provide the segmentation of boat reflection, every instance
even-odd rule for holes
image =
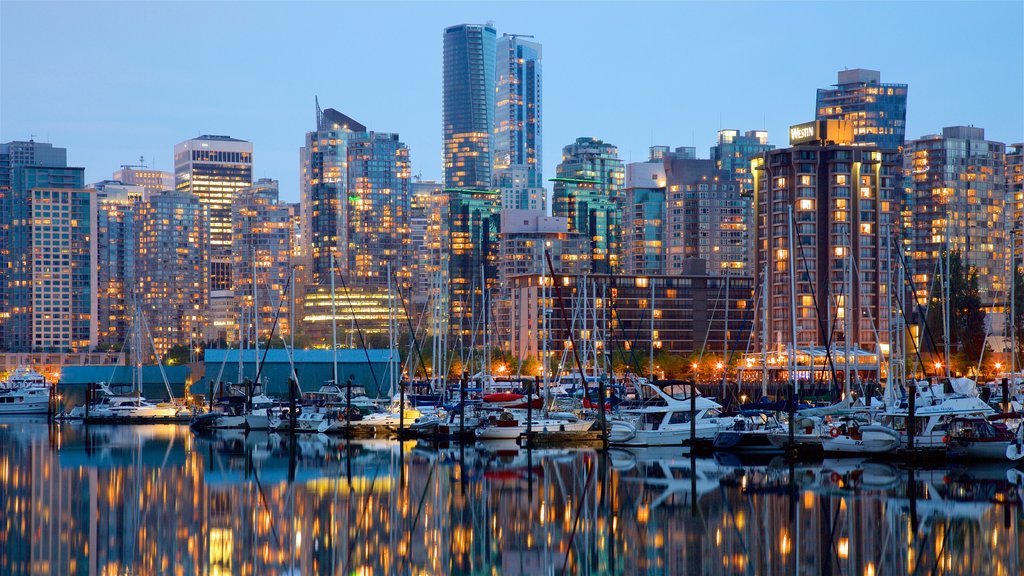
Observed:
[[[993,465],[910,471],[887,463],[861,459],[827,459],[818,463],[792,465],[778,458],[748,462],[731,457],[693,458],[678,448],[522,451],[510,443],[440,446],[417,442],[349,441],[336,437],[227,432],[198,437],[179,425],[106,427],[24,421],[0,423],[0,500],[3,504],[1,574],[201,574],[210,576],[268,574],[918,574],[1021,574],[1024,528],[1021,500],[1024,475],[1016,468]]]

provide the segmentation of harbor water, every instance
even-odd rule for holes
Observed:
[[[1018,575],[1024,572],[1024,472],[1007,464],[972,464],[959,467],[915,468],[866,459],[830,459],[794,464],[779,458],[746,461],[732,456],[692,457],[681,448],[520,450],[514,443],[456,445],[237,432],[198,436],[182,425],[90,426],[11,418],[0,421],[0,575],[317,575],[438,574],[536,575],[587,574],[830,575],[975,574]]]

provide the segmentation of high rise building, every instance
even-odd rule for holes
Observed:
[[[885,352],[889,339],[889,317],[896,303],[889,300],[889,262],[894,248],[890,241],[898,232],[901,162],[895,150],[853,143],[852,127],[845,122],[830,121],[795,126],[791,131],[791,147],[764,152],[752,160],[755,214],[754,271],[758,287],[766,286],[768,328],[764,335],[758,322],[755,326],[767,350],[786,350],[792,345],[791,314],[796,316],[796,347],[838,345]],[[790,291],[791,275],[795,274],[795,294]],[[793,243],[789,233],[792,222]]]
[[[753,188],[753,176],[750,172],[750,160],[757,155],[774,148],[773,145],[768,144],[768,131],[760,130],[745,131],[741,136],[739,129],[724,129],[717,132],[717,144],[710,148],[710,157],[717,170],[724,172],[739,183],[743,192],[749,194]]]
[[[163,355],[171,348],[178,345],[189,346],[201,343],[204,339],[210,291],[209,238],[210,229],[206,221],[208,206],[192,193],[176,190],[153,195],[137,206],[136,229],[136,243],[137,249],[136,272],[139,298],[145,322],[152,336],[156,353]]]
[[[621,195],[624,182],[624,166],[618,155],[617,147],[594,138],[582,137],[563,148],[562,161],[557,167],[552,202],[554,216],[568,218],[569,232],[581,234],[588,239],[590,245],[585,257],[590,261],[590,273],[611,273],[620,271],[621,217]]]
[[[412,193],[410,203],[410,236],[413,258],[413,274],[411,292],[411,302],[417,309],[422,310],[432,298],[436,298],[437,287],[440,283],[439,274],[447,275],[446,255],[447,235],[448,197],[442,190],[440,183],[429,181],[416,181],[411,184]]]
[[[492,131],[494,124],[495,85],[496,31],[492,25],[462,24],[445,28],[443,42],[443,150],[444,182],[445,188],[487,190],[492,187]]]
[[[141,185],[127,185],[120,182],[107,180],[89,186],[96,190],[97,206],[96,232],[97,252],[96,274],[98,279],[97,306],[98,347],[113,350],[120,350],[129,331],[134,311],[136,245],[135,218],[136,204],[148,199],[149,192]]]
[[[666,273],[671,275],[682,274],[688,259],[698,258],[704,261],[710,275],[749,275],[749,227],[752,220],[752,206],[750,200],[743,195],[741,185],[728,173],[717,169],[713,160],[678,158],[668,154],[664,161],[666,189],[666,205],[664,221],[664,236]]]
[[[656,146],[651,148],[649,161],[626,164],[625,188],[622,214],[623,271],[628,274],[653,275],[665,273],[665,255],[664,228],[666,204],[666,187],[664,159],[669,147]]]
[[[853,124],[853,142],[874,145],[881,149],[898,149],[904,145],[907,95],[907,84],[881,84],[879,71],[861,69],[838,71],[838,83],[831,88],[817,89],[816,106],[816,120],[844,120]]]
[[[253,145],[249,142],[221,135],[205,135],[176,144],[174,151],[175,171],[175,189],[193,194],[207,207],[210,249],[210,291],[226,292],[231,290],[231,279],[232,203],[238,191],[250,186],[252,182]]]
[[[1012,206],[1007,206],[1006,167],[1006,146],[1002,143],[986,140],[983,128],[955,126],[943,128],[941,135],[929,135],[907,143],[905,153],[910,169],[911,243],[912,259],[916,268],[914,278],[920,301],[926,302],[941,260],[940,256],[948,251],[961,253],[965,264],[976,269],[983,307],[997,307],[1004,301],[1007,288],[1006,251],[1009,245],[1007,219],[1012,217]]]
[[[352,284],[365,287],[386,288],[389,282],[388,269],[390,264],[391,280],[407,288],[411,280],[410,207],[410,172],[409,149],[399,139],[399,134],[368,132],[365,139],[356,139],[350,142],[348,150],[348,168],[349,182],[345,221],[347,228],[348,244],[342,254],[340,265]]]
[[[247,341],[256,337],[256,326],[258,321],[258,338],[263,344],[273,328],[276,316],[280,315],[273,333],[276,338],[290,334],[292,324],[289,305],[293,230],[290,205],[279,200],[278,180],[262,178],[256,181],[252,187],[239,191],[233,204],[233,226],[234,230],[232,271],[235,297],[235,312],[246,311],[251,318],[254,301],[258,306],[257,320],[244,327]],[[226,333],[217,337],[227,341],[238,340],[238,333]]]
[[[496,95],[493,140],[493,183],[502,193],[502,208],[546,210],[546,192],[543,187],[542,170],[542,94],[541,45],[518,35],[504,34],[496,43]]]
[[[470,344],[472,334],[479,331],[485,319],[489,322],[488,307],[482,305],[482,298],[492,300],[496,295],[496,288],[498,283],[497,260],[499,252],[500,200],[497,192],[449,189],[445,191],[448,197],[448,235],[447,242],[448,272],[447,276],[450,330],[464,339],[466,345]]]
[[[142,186],[148,194],[157,193],[175,188],[175,179],[172,173],[149,168],[143,165],[124,165],[112,174],[112,180],[128,185]]]
[[[310,280],[314,283],[320,283],[330,276],[332,252],[336,260],[349,260],[340,256],[347,251],[349,245],[347,220],[349,196],[348,152],[349,144],[353,139],[366,139],[366,126],[332,108],[321,110],[318,103],[316,112],[317,130],[306,133],[305,146],[300,150],[301,164],[301,201],[304,236],[309,246]]]
[[[27,165],[67,167],[67,149],[54,147],[49,143],[31,141],[14,141],[0,144],[0,350],[6,349],[4,325],[10,309],[5,298],[6,286],[8,282],[8,275],[13,273],[9,240],[12,215],[14,208],[12,204],[13,169],[18,167]]]
[[[96,240],[95,234],[96,210],[95,191],[83,188],[84,167],[22,165],[13,168],[8,203],[9,227],[7,231],[4,315],[5,348],[13,352],[84,352],[96,346],[97,313]]]
[[[1006,146],[1005,165],[1005,174],[1007,190],[1006,200],[1012,204],[1012,218],[1007,224],[1010,230],[1017,229],[1017,245],[1015,254],[1020,262],[1021,253],[1024,248],[1021,243],[1021,234],[1024,234],[1024,143],[1016,143]]]

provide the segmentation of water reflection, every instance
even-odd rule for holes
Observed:
[[[509,444],[441,448],[427,444],[257,434],[198,437],[180,426],[112,427],[48,426],[45,422],[7,421],[0,423],[1,574],[177,574],[184,575],[345,574],[1021,574],[1024,539],[1021,471],[1005,466],[973,466],[968,469],[906,470],[885,463],[851,459],[790,466],[779,460],[747,462],[725,457],[692,459],[678,449],[614,450],[605,455],[585,450],[524,452]]]

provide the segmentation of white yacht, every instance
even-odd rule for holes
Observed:
[[[691,439],[691,401],[688,394],[693,392],[686,388],[686,398],[679,398],[640,378],[635,384],[637,388],[637,398],[623,401],[619,408],[618,419],[632,425],[632,432],[627,432],[629,426],[622,425],[623,435],[610,434],[609,443],[627,446],[658,446],[681,445]],[[719,430],[731,429],[736,422],[736,418],[720,416],[721,405],[700,395],[695,398],[696,439],[712,439]],[[617,430],[613,424],[612,431]]]
[[[582,432],[590,430],[596,422],[592,419],[581,419],[570,413],[552,413],[545,415],[539,411],[533,417],[532,421],[527,422],[527,410],[504,410],[498,416],[489,418],[481,422],[480,427],[476,429],[476,437],[480,440],[514,440],[518,438],[529,430],[536,431]]]
[[[17,368],[6,381],[0,382],[0,415],[27,414],[44,414],[48,413],[51,390],[51,386],[39,372],[26,368]]]
[[[941,384],[928,385],[919,384],[916,390],[914,424],[914,449],[945,449],[949,423],[953,418],[961,416],[988,416],[996,411],[977,396],[965,391],[944,392]],[[908,431],[909,409],[908,399],[902,399],[888,408],[882,418],[882,422],[900,434],[900,448],[907,448],[909,441]]]

